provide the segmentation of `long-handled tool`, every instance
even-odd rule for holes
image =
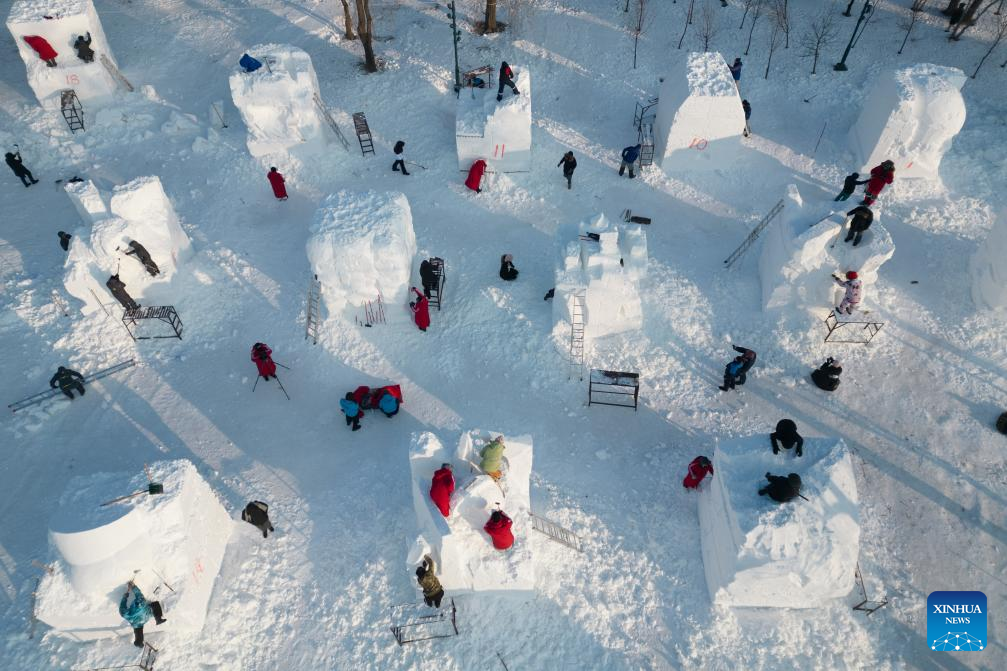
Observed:
[[[170,586],[172,585],[168,584],[164,577],[155,569],[151,569],[161,580],[164,585],[171,591],[174,593],[176,591]]]
[[[279,386],[283,392],[289,402],[290,398],[278,377],[274,376]]]
[[[287,370],[291,370],[290,369],[289,367],[274,360],[273,363],[277,364],[276,365],[281,367]]]
[[[107,506],[117,502],[119,502],[130,499],[145,493],[152,495],[157,494],[161,494],[165,491],[161,483],[150,482],[146,489],[141,490],[128,495],[122,496],[100,504],[101,507]]]

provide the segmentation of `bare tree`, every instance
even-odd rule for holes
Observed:
[[[767,0],[754,0],[751,25],[746,48],[743,55],[748,55],[751,44],[754,31],[759,19],[762,15]]]
[[[685,25],[677,47],[680,50],[689,26],[692,22],[692,18],[694,9],[695,0],[690,0],[687,10],[685,19],[686,19]]]
[[[914,0],[909,9],[909,16],[901,19],[899,25],[907,30],[903,41],[897,53],[901,54],[920,15],[926,7],[928,0]]]
[[[634,12],[632,19],[632,24],[631,29],[634,39],[633,68],[637,67],[638,44],[641,35],[645,32],[650,20],[649,5],[648,0],[632,0]]]
[[[964,32],[977,23],[981,16],[998,4],[999,0],[969,0],[964,14],[959,22],[953,27],[948,38],[950,40],[958,41]]]
[[[1004,38],[1007,33],[1007,13],[995,14],[995,20],[993,38],[989,48],[977,65],[976,69],[972,76],[975,79],[980,69],[987,58]]]
[[[484,33],[494,33],[498,31],[496,16],[497,4],[497,0],[486,0],[485,16],[484,29]]]
[[[757,0],[744,0],[744,11],[742,19],[739,25],[739,31],[743,28],[745,20],[746,20],[749,12],[755,4]]]
[[[498,4],[504,5],[507,18],[507,31],[514,33],[519,33],[528,20],[528,16],[535,8],[536,0],[501,0]]]
[[[803,35],[801,39],[802,56],[813,59],[811,74],[816,74],[817,62],[821,52],[829,47],[836,39],[838,35],[838,26],[835,18],[836,14],[834,5],[823,11],[811,24],[809,28]]]
[[[342,5],[344,21],[345,39],[350,40],[355,40],[356,36],[353,29],[353,22],[348,0],[340,0]]]
[[[357,16],[357,31],[364,50],[364,66],[366,71],[371,73],[379,71],[373,48],[372,18],[369,5],[370,0],[355,0]]]
[[[720,27],[718,24],[718,13],[711,3],[714,0],[705,0],[705,3],[700,12],[700,18],[697,36],[703,47],[703,52],[708,52],[712,41],[716,35],[720,32]]]
[[[771,64],[773,55],[780,42],[783,30],[781,26],[778,22],[774,22],[769,41],[769,50],[766,67],[764,75],[764,79],[768,79]]]
[[[784,37],[784,48],[789,49],[789,35],[791,27],[789,11],[789,0],[775,0],[773,8],[773,13],[775,22]]]

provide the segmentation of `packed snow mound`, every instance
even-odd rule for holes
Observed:
[[[666,172],[729,167],[738,157],[742,151],[741,139],[745,128],[745,120],[739,92],[726,62],[719,52],[691,53],[687,56],[685,73],[679,72],[666,76],[660,90],[658,107],[653,127],[655,158]]]
[[[132,628],[119,615],[118,606],[128,580],[133,579],[148,600],[161,600],[168,620],[159,630],[198,632],[203,628],[207,606],[234,523],[212,490],[188,459],[153,463],[150,468],[152,481],[163,484],[164,494],[145,494],[103,507],[100,503],[148,488],[145,474],[100,473],[71,480],[51,521],[49,535],[55,558],[53,574],[44,574],[37,594],[37,617],[60,634],[83,640],[130,634]]]
[[[267,44],[254,47],[247,52],[265,65],[249,74],[237,66],[229,79],[232,99],[248,130],[246,142],[250,154],[256,157],[272,154],[285,154],[296,148],[301,154],[326,151],[326,139],[324,122],[315,103],[315,97],[320,95],[319,83],[309,55],[301,49],[289,45]]]
[[[362,192],[343,190],[327,196],[316,212],[306,250],[313,272],[321,283],[323,297],[330,315],[340,314],[348,317],[365,303],[375,301],[380,297],[386,306],[407,306],[416,242],[409,203],[403,193],[370,191]],[[393,308],[385,311],[387,320],[403,319],[409,315],[408,310]]]
[[[714,603],[743,607],[812,608],[826,605],[828,600],[845,596],[852,589],[859,552],[860,529],[858,496],[851,457],[841,438],[805,438],[803,458],[773,455],[768,436],[760,435],[719,443],[713,458],[715,474],[700,492],[699,509],[703,561],[709,590]],[[802,477],[802,499],[780,504],[757,492],[767,484],[766,472],[782,476],[795,472]]]
[[[91,0],[56,0],[49,2],[34,0],[14,0],[6,22],[27,70],[28,82],[42,106],[58,109],[62,90],[73,89],[81,101],[93,104],[114,94],[116,82],[101,63],[101,57],[105,56],[112,64],[116,64],[97,13]],[[58,67],[49,67],[25,40],[26,36],[41,36],[57,53],[55,60]],[[89,31],[92,37],[90,47],[94,52],[94,60],[88,63],[79,58],[73,46],[78,36],[85,36]]]
[[[414,503],[420,535],[407,557],[407,563],[414,569],[428,552],[437,564],[438,578],[446,592],[452,594],[475,592],[518,595],[526,595],[534,590],[534,569],[530,544],[530,479],[533,455],[531,436],[504,437],[505,448],[503,476],[499,484],[478,470],[479,450],[501,433],[475,430],[464,433],[453,455],[432,433],[426,432],[413,435],[409,454]],[[455,482],[449,517],[445,519],[429,497],[433,474],[444,463],[452,464]],[[496,550],[483,528],[498,505],[513,520],[514,545],[506,551]]]
[[[888,158],[895,163],[898,179],[913,178],[939,180],[939,168],[942,157],[950,149],[953,138],[962,129],[966,116],[965,102],[960,91],[968,77],[958,68],[924,64],[884,72],[878,76],[872,90],[864,99],[865,103],[857,122],[850,130],[849,140],[864,174]]]
[[[104,283],[117,271],[129,294],[138,302],[140,298],[171,299],[168,287],[180,264],[191,256],[191,245],[157,176],[141,177],[116,187],[108,198],[89,180],[68,183],[64,189],[87,226],[75,230],[65,264],[64,283],[69,294],[83,302],[82,312],[86,315],[102,308],[98,301],[105,303],[113,301]],[[131,241],[136,241],[146,249],[160,272],[153,277],[135,255],[126,255]]]
[[[970,268],[972,279],[972,298],[978,309],[1004,310],[1007,306],[1007,208],[1000,213],[984,243],[978,249],[971,259]]]
[[[848,230],[846,210],[832,211],[832,203],[806,206],[796,186],[788,185],[783,211],[763,231],[759,268],[764,309],[795,307],[818,311],[838,305],[837,294],[843,291],[831,278],[832,272],[842,276],[849,270],[856,270],[863,287],[862,307],[870,298],[870,288],[876,282],[880,266],[894,255],[895,247],[890,235],[881,223],[880,208],[873,207],[874,220],[857,247],[843,241]]]
[[[567,345],[576,301],[585,327],[585,338],[597,338],[641,328],[643,321],[639,282],[647,273],[647,237],[640,225],[620,226],[611,223],[604,214],[598,214],[573,226],[560,227],[557,233],[562,248],[555,275],[555,292],[553,302],[554,334]],[[598,241],[589,237],[588,233],[598,235]]]
[[[456,138],[459,166],[460,170],[467,171],[475,160],[482,159],[487,162],[487,170],[493,172],[526,172],[531,170],[531,127],[532,121],[530,75],[527,68],[511,65],[515,84],[520,94],[516,96],[506,87],[501,102],[496,101],[497,89],[493,87],[463,89],[458,97],[456,123]]]

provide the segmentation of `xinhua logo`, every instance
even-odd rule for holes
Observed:
[[[927,634],[930,647],[935,651],[981,651],[987,646],[987,596],[981,591],[936,591],[929,594],[927,601]]]

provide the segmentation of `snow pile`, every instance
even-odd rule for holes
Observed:
[[[407,305],[414,257],[416,253],[416,241],[409,204],[405,196],[399,192],[353,191],[343,190],[329,196],[321,203],[310,228],[311,234],[306,246],[307,255],[313,272],[321,283],[323,297],[330,314],[340,314],[348,309],[356,310],[365,302],[374,301],[380,296],[385,305]],[[407,311],[393,309],[385,312],[388,319],[407,316]]]
[[[406,560],[414,568],[425,553],[430,553],[437,563],[438,577],[445,590],[453,595],[462,592],[488,592],[512,594],[524,594],[534,591],[534,573],[529,536],[532,530],[530,520],[530,481],[533,453],[531,436],[504,437],[505,446],[503,476],[499,484],[477,470],[479,449],[500,434],[496,432],[470,431],[462,435],[456,452],[452,455],[432,433],[414,434],[409,454],[414,501],[420,536]],[[430,499],[429,492],[433,474],[443,463],[452,463],[456,487],[451,499],[451,514],[445,519]],[[505,551],[496,550],[483,528],[498,504],[513,521],[512,531],[515,539],[513,546]]]
[[[145,494],[103,507],[99,504],[122,495],[146,489],[148,481],[143,474],[131,478],[126,474],[101,473],[72,479],[50,524],[49,538],[57,556],[52,574],[44,574],[37,595],[37,617],[61,634],[84,640],[128,634],[132,629],[117,613],[126,582],[133,578],[148,600],[161,600],[168,622],[158,630],[201,631],[211,593],[234,523],[212,490],[188,460],[157,462],[150,467],[152,480],[163,484],[164,494],[154,495]],[[162,586],[162,578],[173,590]]]
[[[309,55],[301,49],[288,45],[267,44],[254,47],[247,53],[263,63],[262,67],[248,74],[238,66],[229,79],[232,98],[248,130],[246,143],[250,154],[257,157],[275,153],[286,153],[297,146],[308,152],[325,150],[326,142],[324,122],[314,101],[320,90],[315,71]]]
[[[742,151],[741,138],[746,125],[738,90],[726,62],[720,53],[706,53],[691,53],[687,56],[685,77],[678,73],[666,77],[660,91],[658,107],[654,124],[655,159],[666,172],[730,167]]]
[[[971,259],[970,268],[972,279],[972,299],[979,309],[1000,309],[1007,308],[1007,210],[1003,210],[994,224],[984,244],[981,245]]]
[[[647,241],[643,228],[639,226],[619,226],[612,224],[602,213],[580,223],[578,228],[560,227],[558,234],[561,240],[566,240],[555,276],[555,293],[553,303],[554,333],[569,336],[575,299],[579,301],[587,338],[596,338],[641,328],[643,322],[642,307],[638,282],[647,274]],[[596,241],[587,237],[588,233],[597,234],[600,239]]]
[[[719,443],[713,459],[715,472],[710,485],[701,491],[699,505],[703,562],[711,598],[717,603],[732,606],[806,608],[824,606],[829,599],[845,596],[852,589],[859,552],[860,531],[858,498],[851,457],[842,439],[826,438],[805,439],[803,458],[773,456],[768,437],[761,435]],[[781,504],[757,493],[767,483],[765,472],[781,476],[796,472],[803,480],[802,495],[808,498]]]
[[[938,170],[943,155],[950,149],[953,137],[962,129],[966,116],[966,107],[960,91],[967,78],[960,69],[929,64],[918,64],[913,66],[886,72],[878,76],[872,91],[865,98],[865,103],[857,122],[849,131],[849,140],[864,173],[888,158],[895,162],[898,178],[939,179]]]
[[[836,292],[841,290],[832,280],[831,273],[842,275],[849,270],[856,270],[864,288],[861,306],[870,298],[870,286],[876,283],[879,267],[894,255],[895,248],[890,235],[880,222],[879,208],[873,208],[874,220],[857,247],[843,241],[848,230],[844,223],[848,217],[845,210],[835,211],[831,209],[832,203],[806,207],[796,186],[791,184],[784,199],[784,209],[767,227],[761,236],[762,246],[759,267],[764,309],[794,306],[811,309],[837,306]]]
[[[115,92],[116,82],[100,62],[101,55],[116,64],[92,0],[54,0],[43,2],[36,0],[14,0],[6,22],[27,70],[28,82],[42,105],[48,107],[59,107],[61,90],[73,89],[82,102],[93,102],[111,95]],[[41,36],[58,54],[56,58],[57,67],[49,67],[23,38],[27,36]],[[73,45],[78,36],[85,36],[89,31],[92,39],[90,47],[95,53],[93,62],[87,63],[79,58]]]
[[[531,126],[532,122],[530,76],[527,68],[511,65],[519,95],[514,95],[508,87],[504,89],[502,101],[496,102],[497,88],[464,88],[458,98],[456,122],[456,135],[459,169],[467,172],[475,160],[484,159],[487,163],[487,170],[493,172],[526,172],[531,170]]]
[[[101,308],[98,300],[108,303],[109,295],[105,283],[117,270],[130,295],[138,301],[142,297],[170,298],[169,294],[151,289],[167,287],[180,263],[191,256],[191,245],[157,176],[137,178],[114,189],[108,207],[105,198],[91,181],[71,182],[64,189],[89,228],[80,228],[75,231],[66,261],[64,282],[68,292],[83,302],[82,313],[88,314]],[[157,276],[151,276],[135,255],[126,256],[131,241],[136,241],[145,248],[160,271]]]

